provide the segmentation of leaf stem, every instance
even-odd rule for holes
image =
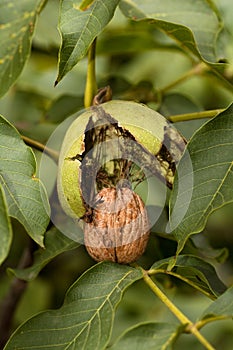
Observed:
[[[149,276],[150,275],[161,274],[169,275],[181,280],[189,285],[200,292],[208,297],[213,300],[217,299],[211,294],[200,287],[187,278],[181,275],[175,273],[171,271],[162,269],[156,269],[154,270],[152,269],[148,271]]]
[[[228,316],[220,315],[217,316],[209,317],[199,321],[196,324],[196,328],[199,329],[200,329],[207,324],[213,322],[223,320],[231,319],[233,317]]]
[[[42,152],[44,152],[52,159],[57,163],[59,158],[59,153],[56,151],[48,147],[41,143],[26,136],[21,135],[21,137],[25,143],[29,146],[38,150]]]
[[[85,91],[84,98],[84,104],[85,108],[87,108],[91,106],[93,101],[93,99],[97,92],[96,74],[95,71],[95,65],[96,45],[96,38],[95,38],[88,51],[88,60],[87,75]]]
[[[224,109],[216,109],[214,110],[210,110],[198,112],[193,113],[181,114],[171,116],[167,117],[168,120],[172,122],[178,122],[191,120],[207,118],[211,118],[224,111]]]
[[[209,343],[199,331],[194,323],[185,316],[171,301],[162,291],[152,280],[148,275],[148,274],[144,269],[143,271],[143,277],[145,282],[150,288],[153,292],[168,308],[178,319],[182,324],[182,325],[186,326],[185,330],[188,332],[192,333],[207,350],[215,350],[213,346]]]

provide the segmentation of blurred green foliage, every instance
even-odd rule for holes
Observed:
[[[193,71],[200,62],[188,55],[177,44],[154,26],[144,22],[134,22],[128,19],[117,9],[113,19],[98,39],[96,68],[98,87],[110,85],[113,92],[113,98],[134,100],[142,102],[159,111],[165,116],[216,109],[225,108],[233,101],[233,89],[229,87],[233,82],[233,4],[231,0],[214,0],[222,15],[225,26],[218,48],[221,59],[228,59],[229,65],[225,74],[229,84],[225,83],[210,71],[202,69]],[[0,100],[0,113],[13,123],[23,135],[45,143],[61,121],[74,112],[83,109],[83,103],[87,65],[86,57],[54,88],[57,72],[57,58],[60,42],[59,34],[57,29],[59,4],[59,0],[49,0],[39,17],[32,43],[32,53],[20,77],[7,93]],[[57,257],[45,267],[38,278],[30,283],[19,305],[15,319],[14,328],[39,311],[49,308],[56,308],[62,304],[65,292],[71,284],[93,263],[82,246]],[[116,314],[112,338],[113,341],[127,328],[139,322],[158,320],[175,321],[167,309],[157,300],[146,286],[140,280],[126,292]],[[227,247],[230,254],[224,264],[215,263],[218,273],[227,286],[233,283],[233,205],[230,204],[210,215],[205,230],[193,240],[198,242],[198,236],[204,237],[216,249]],[[210,303],[208,299],[182,283],[176,284],[168,278],[169,295],[193,321]],[[0,296],[3,300],[13,276],[7,273],[7,267],[15,268],[27,239],[23,227],[14,221],[14,241],[9,257],[0,268]],[[231,320],[208,325],[202,332],[218,350],[224,343],[224,350],[231,350],[233,342],[233,328]],[[154,262],[155,256],[159,259],[175,254],[176,244],[152,233],[149,246],[145,255],[141,259],[143,265],[147,267]],[[177,123],[177,127],[187,139],[207,120],[192,121]],[[196,349],[199,345],[194,337],[182,334],[174,349]],[[196,248],[191,244],[186,246],[185,253],[193,252]],[[153,251],[153,262],[150,256]]]

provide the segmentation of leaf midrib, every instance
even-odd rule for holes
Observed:
[[[120,290],[122,294],[122,290],[119,286],[120,283],[126,279],[132,272],[133,271],[128,271],[127,274],[125,274],[123,278],[119,280],[117,284],[115,286],[113,290],[111,291],[106,299],[105,298],[103,302],[100,306],[95,312],[91,318],[91,319],[86,322],[86,325],[76,336],[68,345],[64,350],[70,349],[69,348],[69,347],[72,343],[76,342],[77,338],[85,331],[86,327],[90,327],[90,325],[94,318],[98,315],[99,315],[100,310],[104,307],[104,305],[108,302],[111,307],[112,310],[114,310],[114,308],[110,300],[111,295],[115,292],[115,290],[119,287]]]

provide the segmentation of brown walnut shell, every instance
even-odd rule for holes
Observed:
[[[96,205],[93,211],[91,222],[85,223],[84,232],[84,240],[87,251],[94,260],[99,261],[107,260],[124,264],[136,261],[144,252],[148,242],[150,226],[147,212],[143,202],[137,193],[126,187],[117,188],[113,187],[108,188],[103,188],[96,196],[95,201]]]

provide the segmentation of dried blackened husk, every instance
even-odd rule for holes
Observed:
[[[149,237],[150,225],[146,209],[142,200],[136,193],[129,188],[125,187],[116,188],[111,187],[102,189],[96,196],[96,206],[93,211],[91,222],[85,223],[84,232],[84,240],[86,248],[91,257],[97,261],[101,261],[106,260],[126,264],[135,261],[142,255],[146,248]]]
[[[128,174],[131,163],[132,162],[127,160],[128,156],[126,153],[127,149],[125,143],[125,141],[129,139],[135,141],[134,137],[126,130],[118,126],[118,122],[108,114],[99,106],[97,107],[99,108],[93,107],[93,113],[88,122],[85,132],[85,137],[84,141],[85,145],[85,149],[82,155],[82,160],[80,168],[80,185],[84,201],[85,207],[92,207],[95,201],[95,197],[98,191],[105,187],[115,186],[121,179],[128,178]],[[112,154],[116,156],[115,161],[112,161],[112,165],[114,169],[110,175],[108,167],[104,163],[107,154]]]
[[[130,180],[130,168],[133,163],[140,166],[141,172],[156,176],[170,188],[172,188],[176,166],[183,152],[184,143],[183,139],[177,140],[179,134],[174,132],[172,128],[168,127],[164,131],[164,142],[161,146],[160,152],[155,155],[151,154],[145,147],[137,142],[132,134],[126,129],[120,126],[117,121],[111,115],[106,113],[102,107],[92,107],[93,113],[89,120],[86,128],[84,141],[85,145],[85,149],[82,155],[80,156],[82,160],[80,170],[80,185],[83,196],[85,206],[91,206],[98,191],[105,187],[115,186],[119,180],[126,178]],[[111,142],[117,150],[118,158],[114,164],[114,176],[110,177],[108,170],[103,168],[99,171],[107,152],[111,152]],[[110,148],[106,151],[102,145],[111,140],[108,144]],[[112,154],[116,153],[114,148]],[[132,180],[136,182],[141,179]]]

